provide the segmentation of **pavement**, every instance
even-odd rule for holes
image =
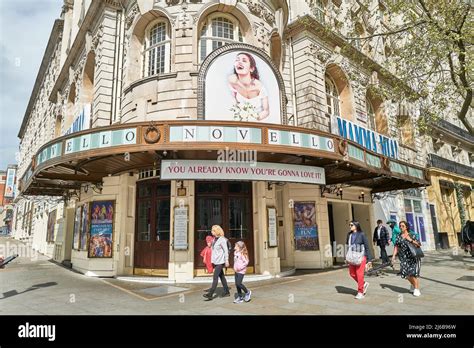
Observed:
[[[330,270],[300,270],[291,276],[249,283],[249,287],[252,291],[252,299],[249,303],[233,304],[233,297],[217,298],[207,303],[202,296],[209,284],[152,284],[127,282],[111,278],[96,278],[88,277],[57,264],[43,255],[22,255],[0,271],[0,315],[128,315],[132,314],[155,315],[366,315],[473,315],[474,308],[474,258],[460,250],[445,250],[425,253],[421,269],[421,297],[415,297],[409,293],[409,283],[396,275],[397,271],[386,270],[379,275],[365,278],[370,284],[366,297],[361,300],[355,300],[356,284],[349,275],[347,267]],[[19,241],[0,236],[0,246],[21,245]],[[222,294],[222,287],[218,287],[218,294]],[[236,292],[233,283],[231,293]]]

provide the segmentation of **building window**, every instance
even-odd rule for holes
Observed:
[[[445,204],[447,204],[451,205],[453,202],[452,198],[452,194],[453,190],[449,188],[442,186],[440,188],[442,200]]]
[[[411,147],[415,147],[414,127],[411,121],[411,118],[413,113],[412,106],[404,101],[399,103],[398,110],[398,127],[400,130],[400,142],[405,145]]]
[[[237,42],[244,42],[238,21],[231,17],[220,15],[208,18],[203,24],[200,32],[199,53],[200,61],[204,60],[206,56],[216,49],[230,43]]]
[[[464,201],[463,203],[465,207],[466,215],[467,220],[473,220],[474,216],[470,216],[472,215],[471,211],[472,203],[472,196],[471,192],[473,192],[469,189],[463,189],[463,197]]]
[[[319,22],[323,24],[325,23],[325,5],[323,1],[321,0],[314,0],[312,6],[313,4],[314,15]]]
[[[408,199],[404,199],[405,213],[406,221],[408,222],[410,230],[416,234],[418,239],[422,242],[426,242],[426,237],[425,224],[421,201],[417,200]]]
[[[373,130],[376,130],[375,115],[374,109],[372,104],[370,100],[366,98],[367,112],[367,117],[368,127]]]
[[[167,22],[160,20],[160,21],[152,23],[146,33],[146,37],[144,55],[144,77],[169,72],[170,50],[170,40]]]
[[[340,116],[340,103],[339,94],[335,84],[332,80],[328,75],[326,75],[325,80],[325,87],[327,107],[327,111],[328,115],[333,116]]]
[[[381,134],[388,135],[388,123],[384,108],[384,103],[378,91],[371,86],[367,89],[366,96],[367,122],[367,126],[371,129]]]
[[[405,145],[410,147],[414,147],[415,145],[415,141],[413,128],[414,128],[409,116],[400,116],[398,120],[398,124],[400,131],[400,139],[401,143]]]

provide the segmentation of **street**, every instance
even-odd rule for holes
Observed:
[[[32,257],[19,257],[0,271],[0,315],[113,315],[118,314],[171,315],[234,315],[238,314],[255,315],[449,315],[466,315],[474,313],[474,259],[460,250],[458,255],[453,255],[453,251],[445,250],[426,253],[421,269],[421,296],[417,298],[408,292],[409,283],[396,275],[398,263],[395,272],[389,269],[381,275],[366,278],[370,284],[367,295],[363,300],[355,300],[356,284],[349,276],[347,268],[326,271],[299,270],[294,275],[277,279],[247,283],[253,294],[250,303],[233,304],[233,297],[219,298],[209,302],[204,301],[202,293],[210,284],[175,284],[171,285],[135,283],[109,278],[95,278],[87,277],[48,260],[45,256],[39,255]],[[0,245],[20,245],[18,241],[0,236]],[[232,282],[231,294],[236,288]],[[219,284],[218,293],[223,291]]]

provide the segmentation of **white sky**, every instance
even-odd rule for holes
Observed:
[[[63,2],[62,0],[0,0],[0,169],[6,169],[7,165],[16,163],[15,154],[18,150],[19,140],[17,136],[36,78],[38,71],[55,19],[59,18]]]

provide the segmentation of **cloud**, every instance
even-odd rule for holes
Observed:
[[[19,140],[17,136],[36,78],[51,31],[55,19],[59,17],[61,11],[62,1],[58,0],[0,0],[0,169],[4,169],[9,163],[15,163],[15,153],[18,149]]]

